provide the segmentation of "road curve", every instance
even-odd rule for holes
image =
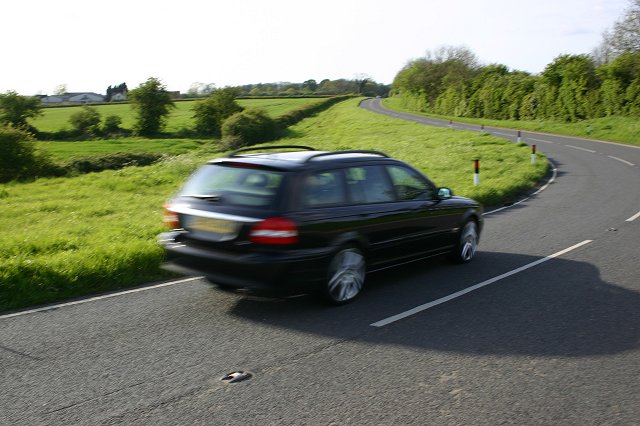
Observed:
[[[442,258],[372,276],[358,302],[330,309],[306,297],[287,300],[264,300],[217,292],[198,279],[181,280],[46,309],[0,317],[0,424],[302,424],[636,424],[640,416],[640,217],[640,148],[543,134],[523,133],[524,142],[537,144],[557,166],[557,179],[543,191],[517,206],[486,215],[486,226],[477,259],[465,266],[452,266]],[[426,124],[450,126],[445,122],[383,110],[378,100],[363,101],[363,108]],[[221,381],[223,376],[237,369],[252,372],[252,378],[232,385]],[[485,127],[486,131],[515,141],[516,132]],[[452,122],[452,131],[477,128]]]

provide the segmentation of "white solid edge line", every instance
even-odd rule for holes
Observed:
[[[633,167],[635,164],[623,159],[614,156],[608,155],[608,158],[610,158],[614,160],[618,161]]]
[[[634,215],[626,220],[627,222],[631,222],[639,218],[640,216],[640,211]]]
[[[528,264],[490,279],[444,297],[416,307],[404,312],[370,324],[372,327],[382,327],[390,324],[451,300],[476,290],[523,271],[560,256],[587,244],[591,243],[594,240],[585,240],[585,241]]]
[[[155,285],[128,290],[123,291],[74,301],[27,310],[5,315],[1,315],[0,319],[6,319],[30,314],[52,310],[64,307],[72,306],[87,303],[129,294],[141,292],[164,287],[197,280],[203,278],[200,276],[167,282]]]
[[[536,191],[529,196],[510,205],[499,208],[486,212],[482,214],[484,216],[511,208],[525,202],[534,196],[545,190],[548,186],[554,182],[557,176],[557,168],[554,163],[550,160],[548,160],[552,167],[552,175],[548,182]]]

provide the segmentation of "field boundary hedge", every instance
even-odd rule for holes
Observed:
[[[270,118],[263,110],[250,108],[233,115],[222,123],[222,149],[236,149],[276,140],[286,135],[287,128],[307,118],[312,117],[338,103],[356,97],[351,95],[343,95],[328,98],[321,102],[311,104],[300,107],[283,114],[274,119]]]
[[[306,118],[310,117],[324,111],[337,103],[353,98],[355,97],[351,95],[344,95],[340,96],[335,96],[327,99],[321,102],[316,103],[297,108],[278,117],[276,120],[279,126],[284,129],[301,121]]]

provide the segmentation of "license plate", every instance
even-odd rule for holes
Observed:
[[[227,220],[195,216],[190,222],[190,227],[195,230],[208,232],[228,236],[237,234],[238,224],[239,223]]]

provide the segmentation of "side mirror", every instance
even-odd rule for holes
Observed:
[[[453,195],[452,189],[444,187],[438,189],[438,199],[440,199],[442,200],[451,198]]]

